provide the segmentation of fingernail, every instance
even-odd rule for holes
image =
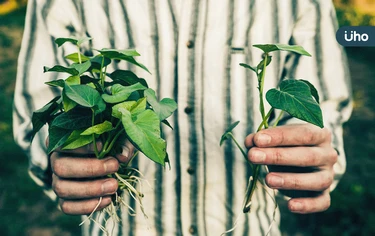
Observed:
[[[106,173],[112,173],[117,171],[119,167],[118,161],[117,160],[113,158],[111,158],[107,159],[104,163],[104,168]]]
[[[266,156],[267,155],[263,152],[258,150],[253,150],[251,153],[250,160],[251,158],[251,161],[256,163],[263,162],[265,160]]]
[[[114,184],[114,181],[109,180],[105,182],[102,185],[102,192],[105,194],[111,194],[115,193],[117,187],[115,182]]]
[[[280,176],[278,176],[272,175],[269,179],[269,181],[268,181],[271,186],[274,187],[282,187],[284,183],[283,177],[282,179]]]
[[[257,144],[260,145],[266,145],[270,143],[271,141],[271,137],[269,135],[265,134],[258,134],[257,140]]]
[[[303,206],[300,202],[295,202],[291,204],[290,208],[292,209],[289,209],[293,212],[301,212],[303,209],[302,210]]]

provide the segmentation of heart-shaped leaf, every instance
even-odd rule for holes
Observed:
[[[322,128],[324,127],[322,116],[322,112],[320,108],[318,103],[314,99],[310,91],[310,87],[305,83],[301,81],[293,80],[285,80],[280,83],[280,90],[274,89],[269,90],[266,95],[266,98],[270,105],[275,108],[280,109],[287,112],[292,116],[318,126]]]
[[[129,98],[130,95],[134,92],[147,89],[146,87],[139,83],[136,83],[136,84],[128,86],[124,86],[117,84],[113,85],[111,89],[112,95],[104,94],[102,96],[103,100],[108,103],[117,103],[122,102]]]
[[[125,70],[117,70],[112,73],[109,76],[114,82],[119,83],[122,85],[126,86],[131,85],[138,83],[140,83],[146,87],[148,87],[148,86],[147,82],[143,79],[139,78],[133,72]]]
[[[58,96],[53,99],[43,107],[33,112],[32,118],[32,122],[33,130],[31,140],[33,139],[35,135],[46,123],[51,121],[52,117],[59,105],[59,103],[57,102],[60,98],[60,96]]]
[[[312,95],[315,99],[318,102],[316,103],[320,103],[319,99],[320,101],[320,98],[318,92],[314,86],[314,85],[310,83],[310,82],[306,80],[301,79],[298,81],[301,81],[305,83],[310,87],[310,91]]]
[[[61,128],[56,127],[54,126],[50,126],[49,129],[49,144],[47,149],[47,153],[49,154],[59,147],[63,145],[73,131],[74,130],[69,130]]]
[[[54,40],[56,41],[55,42],[58,46],[59,47],[66,43],[67,42],[69,42],[75,45],[77,45],[78,41],[77,39],[73,38],[58,38]]]
[[[78,63],[73,64],[70,66],[78,71],[78,75],[80,75],[84,73],[89,70],[90,66],[91,68],[91,63],[90,61],[86,61],[86,62],[80,64]]]
[[[63,88],[65,84],[65,81],[62,79],[57,79],[59,80],[48,81],[50,82],[45,82],[45,84],[46,84],[53,87],[59,87]]]
[[[138,149],[143,153],[149,158],[154,161],[164,166],[164,162],[166,155],[166,142],[160,136],[160,122],[158,117],[155,112],[150,110],[146,110],[139,114],[133,123],[132,117],[130,111],[123,109],[119,110],[122,114],[122,123],[125,129],[125,131],[129,139],[133,144]]]
[[[65,58],[74,62],[75,63],[79,63],[79,56],[78,56],[79,54],[77,53],[74,53],[70,54],[66,56],[65,57]],[[81,62],[85,62],[89,60],[90,60],[90,58],[85,56],[86,55],[80,54],[81,61]]]
[[[263,52],[268,53],[274,51],[285,51],[292,52],[303,55],[308,56],[312,56],[301,46],[295,45],[277,44],[260,44],[256,45],[252,45],[262,50]]]
[[[89,144],[93,142],[93,139],[91,135],[89,136],[85,136],[81,135],[82,130],[74,130],[62,146],[62,149],[67,150],[75,149]]]
[[[150,73],[148,69],[142,64],[136,61],[133,57],[134,56],[139,56],[140,54],[134,50],[122,50],[108,49],[104,49],[102,50],[98,50],[104,57],[115,60],[124,60],[129,62],[140,67]]]
[[[107,121],[104,121],[103,123],[95,125],[83,131],[80,135],[86,135],[97,134],[99,135],[109,131],[113,130],[113,126],[111,122]]]
[[[158,116],[161,121],[165,120],[167,118],[172,115],[175,110],[177,109],[177,105],[175,101],[173,99],[167,98],[162,99],[159,103],[158,99],[156,97],[155,91],[151,89],[148,89],[144,91],[144,96],[146,97],[147,101],[152,107],[155,112]]]
[[[65,112],[57,116],[53,121],[51,125],[51,126],[70,130],[75,130],[80,129],[87,128],[91,126],[91,117],[90,110],[86,109],[85,110],[81,109],[76,109]]]
[[[132,106],[136,104],[136,102],[134,101],[127,101],[120,103],[113,106],[112,109],[112,116],[116,118],[121,119],[122,115],[122,113],[120,111],[121,109],[125,109],[129,111],[131,110]]]
[[[72,100],[82,106],[92,108],[98,113],[99,113],[105,110],[106,106],[98,91],[91,87],[86,85],[71,85],[65,84],[64,90],[66,95]]]
[[[68,68],[63,66],[57,65],[51,68],[45,67],[44,68],[44,73],[49,72],[54,72],[67,73],[74,76],[77,75],[79,75],[79,71],[74,68]]]

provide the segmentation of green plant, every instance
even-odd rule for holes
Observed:
[[[271,114],[277,109],[281,110],[280,114],[274,122],[272,126],[276,126],[282,117],[284,112],[288,113],[293,117],[300,119],[323,128],[322,112],[319,106],[319,99],[318,92],[312,84],[305,80],[286,79],[281,81],[279,85],[279,89],[272,88],[267,92],[265,97],[271,106],[270,110],[266,114],[264,103],[264,84],[267,66],[271,63],[272,58],[269,54],[274,51],[284,51],[296,53],[306,56],[311,56],[307,51],[300,46],[295,46],[279,44],[267,44],[263,45],[253,45],[264,52],[264,57],[256,67],[241,63],[240,65],[245,68],[249,69],[257,74],[259,95],[260,100],[259,109],[262,119],[262,121],[257,130],[258,131],[269,128]],[[232,139],[243,155],[246,161],[252,167],[252,176],[250,176],[245,198],[243,209],[244,214],[245,213],[249,212],[251,208],[251,199],[256,187],[259,176],[261,165],[252,164],[248,159],[245,151],[239,144],[231,131],[238,125],[239,121],[237,121],[230,125],[222,136],[219,144],[222,145],[226,139]]]
[[[121,50],[109,49],[95,50],[98,54],[92,57],[87,57],[81,54],[80,45],[90,39],[59,38],[54,41],[59,47],[68,42],[77,46],[78,52],[65,56],[73,63],[68,67],[57,65],[51,68],[44,67],[44,72],[62,72],[70,75],[65,79],[59,79],[45,83],[50,86],[63,88],[61,95],[54,98],[42,108],[33,113],[32,120],[34,136],[46,123],[49,127],[49,138],[48,155],[58,148],[65,149],[75,149],[90,144],[94,144],[96,158],[102,159],[108,155],[114,155],[121,153],[124,140],[128,139],[137,149],[154,162],[164,166],[166,162],[169,162],[166,150],[166,142],[161,136],[161,122],[171,127],[166,119],[173,114],[177,107],[175,101],[169,98],[165,98],[159,101],[156,96],[155,91],[149,88],[145,80],[136,76],[133,72],[126,70],[118,70],[108,73],[107,69],[114,60],[123,60],[140,67],[149,72],[145,66],[136,61],[134,57],[140,55],[134,50]],[[137,156],[138,150],[127,163],[122,163],[118,172],[110,176],[118,180],[119,188],[110,206],[105,209],[112,217],[116,212],[115,207],[122,204],[132,210],[121,198],[123,192],[127,193],[139,203],[143,212],[142,201],[143,194],[136,189],[142,174],[136,169],[131,167],[131,162]],[[96,142],[102,142],[102,148],[98,150]]]

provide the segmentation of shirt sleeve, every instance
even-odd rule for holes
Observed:
[[[342,47],[337,43],[335,35],[338,27],[335,10],[331,1],[322,0],[320,1],[312,1],[308,0],[302,7],[302,3],[298,8],[299,14],[290,40],[292,44],[301,45],[312,54],[312,58],[293,55],[288,56],[284,73],[289,78],[304,79],[310,81],[317,89],[320,96],[320,104],[323,114],[324,126],[332,132],[332,144],[339,155],[338,162],[334,165],[335,176],[335,180],[331,188],[332,191],[336,186],[340,177],[344,174],[346,167],[346,161],[343,142],[343,123],[349,119],[352,111],[352,100],[350,76],[348,68],[347,57]],[[293,118],[286,121],[287,124],[302,122]]]
[[[39,185],[42,186],[49,197],[56,200],[56,196],[51,189],[52,178],[52,174],[48,156],[46,150],[45,142],[48,135],[48,131],[46,126],[39,131],[31,142],[32,127],[31,120],[33,111],[42,107],[49,101],[60,94],[60,90],[46,85],[45,82],[57,79],[60,75],[52,73],[43,73],[43,66],[51,67],[56,64],[60,64],[64,65],[65,61],[62,55],[70,48],[62,48],[58,49],[55,45],[54,38],[51,34],[49,28],[52,26],[55,32],[60,32],[61,36],[70,36],[64,24],[57,24],[57,18],[47,20],[49,13],[54,9],[58,9],[53,6],[52,2],[56,2],[56,5],[60,5],[59,1],[42,1],[32,0],[28,2],[23,38],[18,60],[17,74],[14,98],[13,119],[13,133],[16,143],[23,149],[29,160],[29,167],[28,171],[33,180]],[[47,25],[47,22],[53,25]]]

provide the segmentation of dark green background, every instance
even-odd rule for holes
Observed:
[[[374,209],[375,195],[374,180],[375,158],[375,68],[374,64],[375,54],[375,48],[347,48],[353,84],[354,109],[351,119],[345,126],[345,144],[348,166],[347,171],[337,188],[332,194],[332,207],[324,213],[298,216],[288,213],[282,214],[282,228],[285,235],[375,235],[375,213]],[[80,232],[79,221],[78,217],[65,216],[57,210],[55,204],[50,201],[27,175],[28,160],[14,143],[12,135],[11,118],[12,103],[16,70],[16,62],[21,40],[24,19],[25,9],[21,9],[5,16],[0,16],[0,175],[0,235],[76,235]],[[341,25],[370,25],[374,20],[373,16],[361,14],[351,8],[344,8],[340,7],[337,11]]]

